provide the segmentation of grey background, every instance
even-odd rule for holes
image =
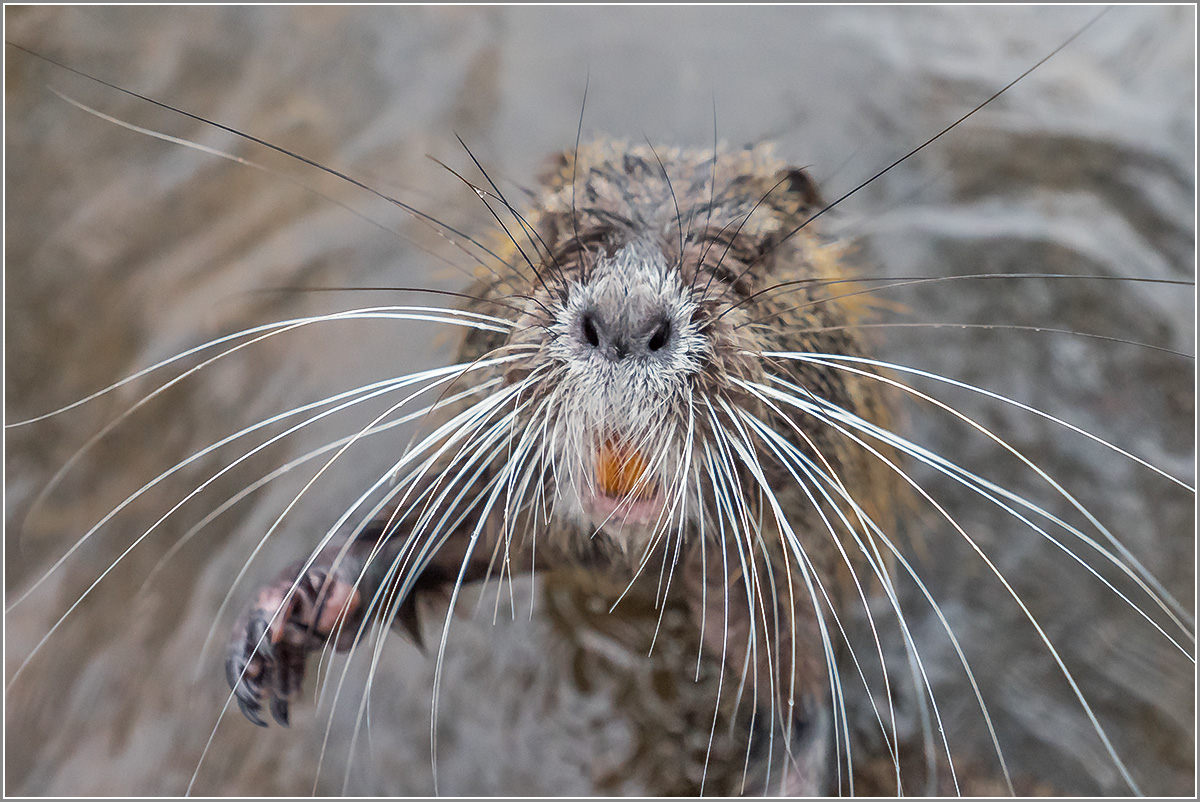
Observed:
[[[586,81],[583,132],[705,147],[716,133],[733,144],[771,138],[834,199],[947,125],[1062,43],[1095,13],[1087,7],[6,8],[6,37],[96,76],[264,138],[349,173],[459,228],[488,227],[473,195],[425,155],[468,169],[456,132],[508,190],[530,185],[547,154],[573,146]],[[6,48],[6,412],[9,423],[57,408],[209,337],[270,320],[400,297],[258,292],[283,286],[462,285],[465,257],[450,243],[378,199],[266,151]],[[226,478],[132,550],[50,637],[7,691],[6,792],[24,794],[181,794],[196,771],[195,793],[249,795],[324,792],[430,793],[429,720],[433,659],[391,638],[372,692],[372,724],[347,758],[365,663],[358,659],[339,704],[296,705],[292,729],[260,731],[228,711],[218,649],[201,649],[213,623],[221,644],[231,613],[216,613],[238,570],[305,478],[268,490],[213,523],[156,571],[170,545],[224,498],[306,446],[298,442]],[[1119,7],[992,105],[839,207],[832,228],[855,242],[863,273],[900,276],[1012,271],[1194,280],[1194,8]],[[87,453],[32,513],[33,498],[85,441],[157,384],[150,379],[52,419],[6,432],[6,579],[9,604],[123,497],[198,448],[287,406],[445,359],[453,336],[423,328],[365,324],[326,327],[245,350],[147,405]],[[1189,794],[1194,780],[1193,664],[1134,612],[1054,548],[933,476],[930,487],[994,558],[1057,643],[1144,792]],[[542,619],[490,622],[494,597],[484,592],[479,616],[456,623],[440,700],[440,792],[587,793],[591,760],[626,737],[602,698],[574,696],[555,663],[555,639]],[[1002,329],[880,328],[877,349],[885,358],[988,386],[1114,442],[1190,483],[1194,464],[1194,362],[1120,342]],[[1040,641],[982,564],[926,509],[910,523],[921,570],[969,653],[1020,789],[1078,793],[1127,791]],[[1076,434],[993,401],[928,385],[1058,476],[1186,606],[1194,605],[1194,496]],[[1073,329],[1194,353],[1193,287],[1067,279],[944,283],[888,293],[883,321],[979,323]],[[191,488],[237,455],[219,453],[130,505],[5,617],[7,678],[100,572]],[[305,549],[404,440],[400,436],[362,451],[326,479],[253,560],[233,599]],[[951,648],[925,606],[910,606],[957,760],[993,777],[987,734]],[[911,405],[902,424],[912,438],[1068,516],[1070,506],[993,445],[926,407]],[[356,208],[367,220],[284,179],[125,130],[77,110],[48,92],[46,84],[118,118],[257,160]],[[309,448],[355,424],[308,434]]]

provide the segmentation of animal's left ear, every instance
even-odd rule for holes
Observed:
[[[789,168],[778,174],[777,180],[782,181],[778,191],[785,193],[792,199],[806,209],[814,209],[824,205],[815,182],[805,170],[800,168]]]

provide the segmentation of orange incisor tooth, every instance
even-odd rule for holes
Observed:
[[[652,483],[646,480],[647,464],[639,451],[618,440],[607,438],[598,448],[596,468],[596,479],[602,493],[612,498],[622,498],[632,496],[637,499],[649,498],[653,493]]]

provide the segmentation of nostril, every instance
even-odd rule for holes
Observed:
[[[667,348],[673,333],[673,320],[661,310],[650,313],[607,316],[602,311],[593,307],[580,311],[574,336],[581,345],[616,362],[633,355],[655,353]]]
[[[671,331],[671,321],[665,317],[654,330],[648,342],[647,346],[650,351],[655,352],[663,348],[667,343],[670,337]]]
[[[582,317],[582,329],[585,341],[593,348],[598,347],[600,343],[599,336],[594,320],[590,314],[586,313]]]

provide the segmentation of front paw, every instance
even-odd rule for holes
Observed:
[[[361,622],[362,594],[352,581],[315,564],[297,578],[299,567],[288,568],[275,580],[260,589],[235,626],[227,654],[226,675],[241,710],[250,721],[264,727],[268,725],[260,714],[265,703],[274,718],[281,726],[288,726],[288,701],[300,691],[308,653],[322,649],[336,630],[339,640],[348,643],[353,640]]]

